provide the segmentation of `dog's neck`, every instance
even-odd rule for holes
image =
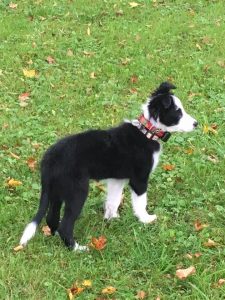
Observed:
[[[147,139],[151,140],[155,140],[157,141],[161,140],[165,142],[170,138],[171,134],[168,132],[161,129],[157,127],[157,123],[152,117],[148,118],[144,112],[138,118],[138,119],[132,121],[132,124],[136,127],[145,135]]]

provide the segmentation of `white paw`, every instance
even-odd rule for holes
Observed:
[[[140,222],[147,224],[151,223],[155,221],[156,221],[157,217],[154,213],[154,215],[150,215],[146,213],[146,214],[143,215],[138,217]]]
[[[115,218],[119,218],[119,213],[114,211],[108,210],[106,210],[104,215],[104,219],[105,219],[109,220]]]
[[[75,242],[75,244],[73,250],[73,251],[78,252],[79,251],[80,252],[89,251],[89,247],[88,246],[84,246],[80,245],[79,244]]]

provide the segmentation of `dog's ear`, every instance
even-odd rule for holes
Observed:
[[[171,89],[176,89],[176,85],[175,87],[172,83],[166,82],[162,82],[164,83],[161,83],[159,87],[152,93],[152,96],[156,96],[162,94],[167,94],[169,93]]]
[[[163,95],[161,96],[162,98],[162,104],[165,109],[168,109],[170,106],[172,102],[172,99],[170,95]]]

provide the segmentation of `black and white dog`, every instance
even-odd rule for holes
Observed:
[[[80,214],[85,201],[88,195],[89,179],[99,180],[107,179],[107,197],[104,218],[109,219],[118,217],[118,210],[124,185],[128,181],[131,191],[132,205],[135,216],[143,223],[150,223],[156,220],[156,215],[149,215],[146,209],[147,203],[147,187],[149,175],[155,168],[158,162],[161,149],[160,140],[166,141],[169,137],[171,132],[189,132],[196,128],[198,122],[185,112],[180,100],[169,91],[176,87],[170,83],[164,82],[159,87],[149,98],[147,102],[143,107],[143,113],[138,119],[131,122],[126,121],[117,127],[106,130],[92,130],[63,138],[48,149],[43,158],[41,165],[41,182],[42,188],[39,209],[32,222],[27,225],[20,241],[20,245],[25,245],[34,235],[37,227],[47,212],[47,223],[53,234],[57,231],[67,247],[74,250],[84,250],[86,246],[80,246],[74,241],[73,230],[75,221]],[[64,215],[60,223],[60,211],[63,201],[65,202]]]

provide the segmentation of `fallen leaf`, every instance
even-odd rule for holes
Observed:
[[[90,75],[91,80],[92,79],[96,79],[97,77],[95,72],[91,72]]]
[[[122,65],[128,65],[126,64],[130,63],[131,59],[130,58],[126,58],[121,60]]]
[[[192,254],[188,253],[186,255],[185,253],[185,258],[187,258],[191,260],[193,258]]]
[[[106,190],[104,185],[97,181],[95,181],[95,186],[101,191],[105,192]]]
[[[37,75],[35,70],[33,69],[29,70],[25,69],[23,69],[23,73],[25,77],[32,78],[33,78]]]
[[[45,236],[51,236],[51,229],[46,225],[44,226],[43,226],[41,230],[42,230],[42,231]]]
[[[87,31],[87,35],[90,36],[91,35],[91,31],[89,26],[88,25]]]
[[[136,88],[132,88],[129,90],[131,94],[136,94],[138,92]]]
[[[189,155],[192,155],[194,151],[194,149],[193,148],[189,148],[183,151],[185,152],[185,153]]]
[[[138,77],[136,75],[132,75],[130,79],[130,82],[134,84],[138,82]]]
[[[92,247],[97,250],[101,250],[105,248],[106,247],[107,239],[106,240],[105,236],[101,236],[98,238],[92,238],[90,245]]]
[[[9,3],[9,8],[14,9],[16,9],[18,5],[19,4],[14,3],[10,2],[12,3]]]
[[[170,164],[166,164],[161,167],[166,171],[170,171],[175,169],[175,166]]]
[[[139,292],[138,290],[136,297],[134,298],[139,299],[145,299],[146,295],[146,292],[145,292],[141,290]]]
[[[209,45],[211,41],[211,39],[207,36],[206,36],[202,38],[202,43],[206,45]]]
[[[40,148],[41,144],[39,143],[33,142],[35,143],[32,143],[33,148],[37,150],[38,149]]]
[[[10,154],[13,158],[17,159],[20,159],[20,157],[14,153],[10,152]]]
[[[22,185],[22,182],[14,179],[12,178],[7,181],[7,186],[10,187],[14,187],[12,188]]]
[[[85,280],[82,282],[82,286],[88,288],[92,287],[92,281],[90,280]]]
[[[184,280],[185,279],[189,276],[195,273],[196,271],[195,267],[193,266],[188,267],[190,268],[183,269],[179,269],[176,271],[176,275],[180,280]]]
[[[158,295],[155,300],[160,300],[161,299]]]
[[[28,65],[32,65],[33,63],[33,61],[31,59],[28,61],[27,62]]]
[[[107,295],[115,293],[116,289],[115,287],[111,286],[107,286],[106,288],[102,289],[101,293],[103,294],[107,294]]]
[[[71,288],[67,290],[67,293],[70,300],[74,299],[75,296],[81,294],[79,293],[83,292],[84,288],[80,287],[77,287],[75,283]]]
[[[136,2],[129,2],[130,7],[133,8],[138,7],[140,4]]]
[[[202,50],[202,47],[197,43],[196,42],[196,47],[198,50]]]
[[[211,133],[215,135],[218,134],[217,130],[215,130],[212,126],[208,125],[204,125],[203,129],[203,133],[208,134],[210,134]]]
[[[197,231],[201,231],[203,229],[208,227],[210,225],[206,224],[202,224],[199,220],[196,220],[194,224],[195,230]]]
[[[219,160],[217,156],[212,154],[208,156],[207,155],[207,159],[212,162],[216,164],[217,162],[218,164]]]
[[[217,245],[217,243],[211,239],[207,239],[209,240],[206,242],[204,242],[204,246],[207,247],[216,247]]]
[[[13,250],[16,252],[20,251],[24,249],[24,246],[23,245],[20,245],[16,246]]]
[[[48,63],[49,64],[54,64],[55,63],[55,59],[53,57],[49,56],[46,58],[46,60]]]
[[[68,49],[67,52],[67,56],[71,57],[72,55],[73,57],[73,51],[70,49]]]
[[[219,279],[218,284],[220,286],[224,285],[225,283],[225,279]]]
[[[87,51],[83,51],[83,53],[84,55],[89,57],[94,56],[95,52]]]
[[[21,94],[20,94],[18,98],[20,102],[21,101],[25,101],[28,100],[30,96],[30,92],[26,92]]]
[[[217,63],[220,67],[225,68],[225,61],[224,60],[220,60],[218,61],[217,62]]]
[[[122,9],[118,9],[120,10],[116,11],[116,16],[123,16],[124,13]]]
[[[201,257],[202,255],[203,254],[199,252],[195,252],[197,253],[194,253],[194,256],[197,258]]]
[[[36,168],[37,162],[33,157],[29,157],[31,158],[28,158],[26,162],[27,162],[27,164],[30,169],[30,170],[34,171]]]

